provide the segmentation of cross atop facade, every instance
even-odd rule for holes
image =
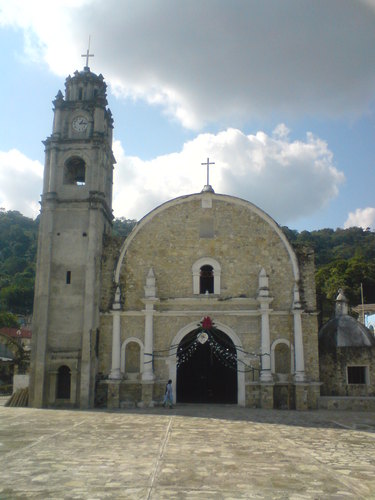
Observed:
[[[206,165],[207,167],[207,182],[206,186],[207,186],[211,185],[209,183],[209,167],[210,165],[214,165],[215,163],[216,162],[211,162],[210,163],[209,158],[207,158],[207,161],[203,163],[200,164],[202,165]]]
[[[86,59],[86,63],[85,68],[89,68],[89,57],[94,57],[94,55],[92,54],[90,54],[90,39],[91,37],[89,36],[88,44],[88,48],[86,54],[82,54],[81,57],[85,57]]]

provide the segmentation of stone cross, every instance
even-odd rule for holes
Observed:
[[[90,54],[90,37],[89,35],[88,48],[86,54],[82,54],[81,57],[85,57],[86,59],[86,63],[85,67],[89,68],[88,67],[89,61],[89,57],[94,57],[94,55],[92,54]]]
[[[200,164],[202,165],[206,165],[207,167],[207,184],[205,185],[209,186],[209,167],[210,165],[214,165],[216,163],[214,162],[209,162],[209,158],[207,158],[207,161],[203,163]]]

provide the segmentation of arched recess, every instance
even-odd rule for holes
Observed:
[[[121,354],[120,369],[122,374],[126,374],[131,377],[130,373],[135,373],[135,375],[139,373],[140,375],[143,371],[144,346],[142,341],[135,337],[130,337],[124,341],[121,347]],[[126,354],[128,345],[132,343],[136,343],[139,348],[139,372],[134,372],[126,373]]]
[[[177,383],[177,350],[178,346],[184,337],[197,328],[197,322],[192,322],[179,330],[171,343],[172,347],[170,353],[171,354],[166,362],[169,367],[169,377],[172,381],[173,387],[177,390],[176,381]],[[236,349],[237,359],[240,361],[239,366],[244,365],[240,362],[244,360],[244,354],[242,348],[242,344],[240,339],[234,330],[220,322],[215,321],[215,327],[227,335],[232,341]],[[237,396],[238,406],[245,406],[245,375],[244,371],[237,370]]]
[[[278,375],[278,377],[282,379],[287,377],[288,374],[293,374],[295,370],[294,361],[294,347],[290,344],[289,340],[283,338],[279,338],[272,343],[271,348],[271,373]],[[283,347],[287,348],[288,359],[285,367],[281,368],[277,365],[284,364],[281,359],[277,359],[277,354],[278,349]],[[282,356],[286,354],[281,352]]]
[[[193,294],[197,295],[205,292],[201,292],[201,270],[206,266],[210,266],[213,271],[213,294],[220,294],[221,286],[221,267],[218,261],[210,257],[204,257],[199,259],[194,263],[192,267],[193,283]]]

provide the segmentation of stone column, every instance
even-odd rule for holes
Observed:
[[[120,312],[121,308],[120,297],[120,289],[118,286],[115,295],[115,300],[112,307],[113,317],[112,347],[112,365],[110,374],[109,378],[113,380],[117,380],[121,379],[120,363],[121,359],[121,330],[120,323],[121,319]]]
[[[257,299],[260,305],[261,321],[261,352],[262,356],[261,361],[261,366],[260,381],[268,383],[273,381],[271,372],[270,345],[270,339],[269,316],[271,310],[269,306],[273,299],[269,294],[269,290],[268,277],[263,267],[259,275],[259,286]]]
[[[156,289],[154,272],[151,267],[147,276],[145,290],[145,297],[143,301],[145,308],[144,312],[145,316],[145,325],[144,348],[144,355],[142,379],[144,381],[154,381],[153,364],[153,327],[154,305],[158,300],[156,297]]]
[[[294,325],[294,337],[295,359],[295,382],[302,382],[305,380],[304,359],[303,339],[302,328],[302,307],[300,301],[300,297],[298,287],[296,283],[294,286],[293,313]]]
[[[144,353],[144,364],[142,376],[142,380],[147,381],[154,380],[153,365],[152,361],[153,359],[153,322],[154,306],[154,302],[149,302],[150,298],[147,302],[144,299],[145,305],[145,333],[144,346],[145,344]]]

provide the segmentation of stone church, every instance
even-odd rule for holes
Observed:
[[[173,382],[176,403],[216,403],[265,408],[316,408],[319,391],[318,331],[315,292],[313,255],[307,251],[296,254],[278,224],[268,215],[250,202],[225,194],[217,194],[207,182],[201,192],[172,199],[145,215],[122,243],[112,235],[112,184],[115,159],[112,152],[113,119],[107,106],[105,81],[87,67],[66,79],[64,96],[60,91],[54,101],[53,133],[45,141],[45,163],[36,276],[30,390],[30,404],[35,407],[103,407],[152,406],[161,403],[168,378]]]

